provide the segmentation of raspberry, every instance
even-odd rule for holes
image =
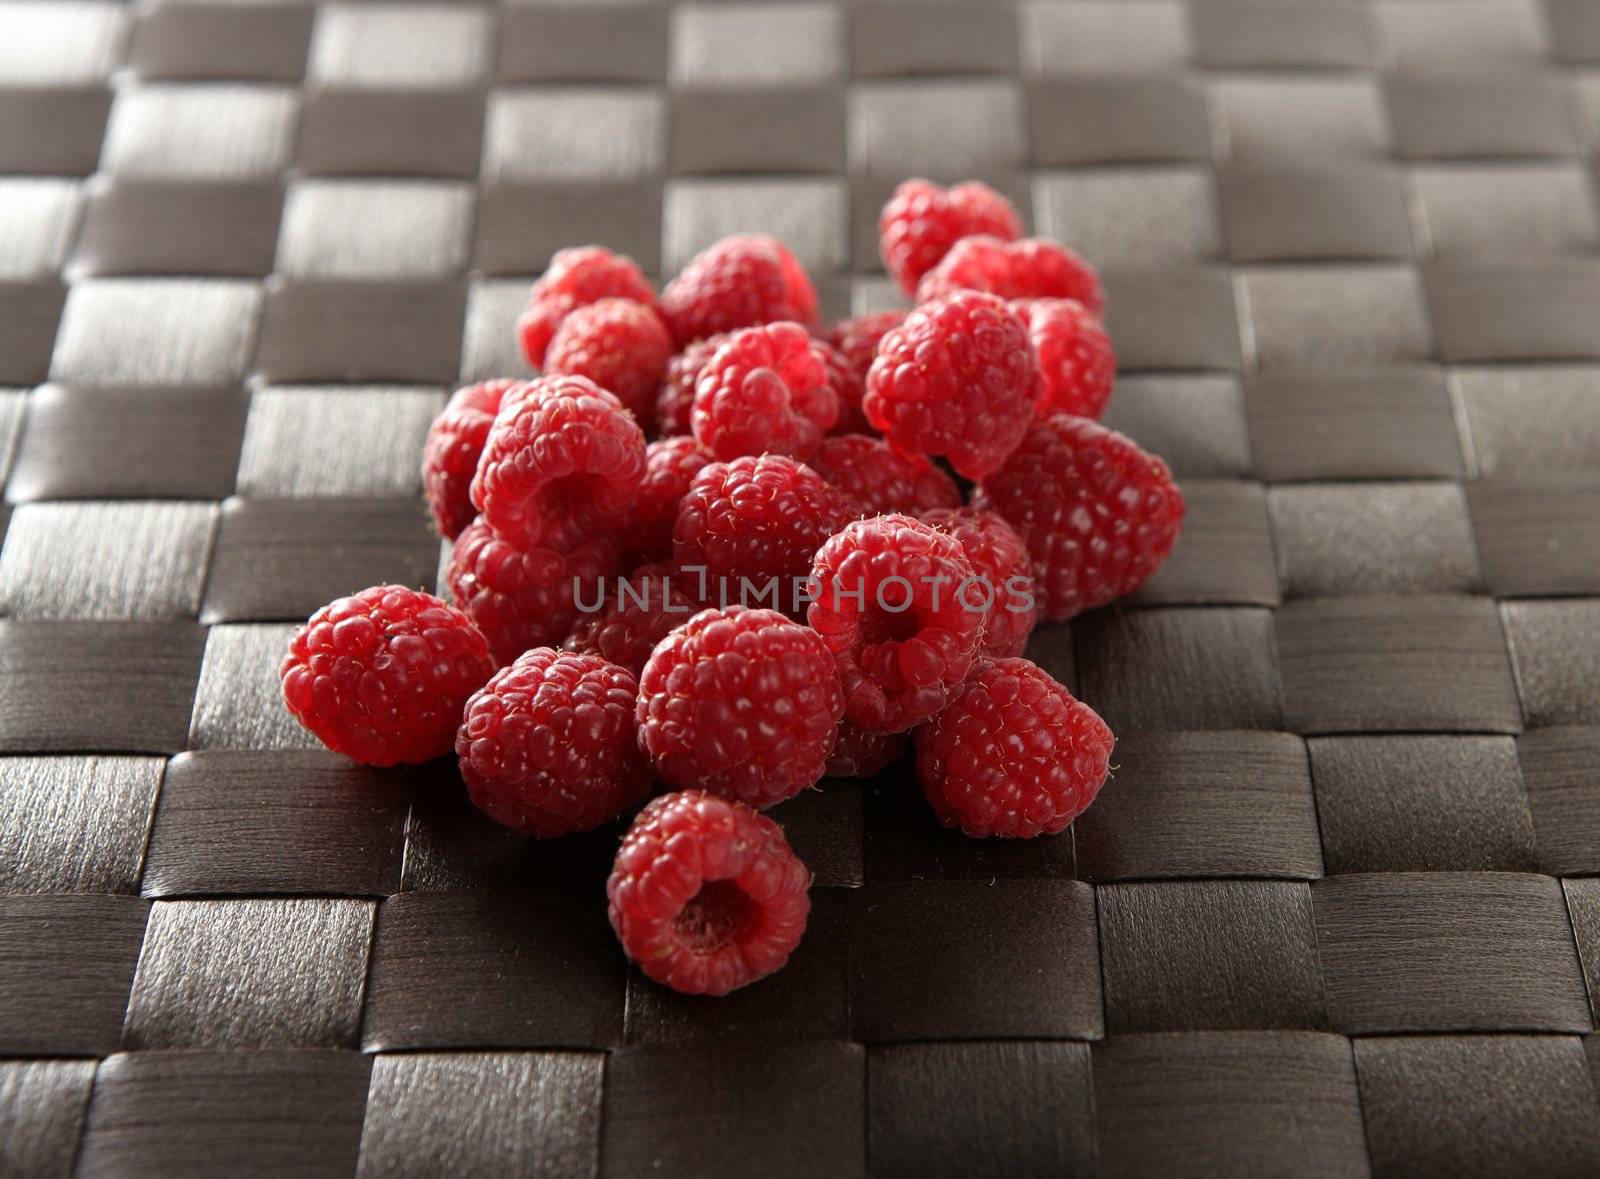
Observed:
[[[504,403],[490,431],[471,490],[473,502],[496,532],[516,546],[569,548],[622,522],[631,509],[644,474],[646,445],[638,424],[617,399],[584,377],[554,376],[532,381]]]
[[[639,566],[609,595],[601,609],[581,615],[562,645],[565,650],[598,655],[639,675],[656,644],[703,607],[696,595],[695,582],[667,562]]]
[[[1037,238],[1006,242],[992,236],[965,237],[953,247],[941,262],[924,276],[917,290],[918,303],[941,297],[961,288],[988,292],[1006,299],[1045,298],[1067,298],[1076,300],[1097,316],[1104,312],[1104,299],[1096,269],[1076,253],[1050,240]]]
[[[1114,737],[1103,720],[1036,665],[1023,658],[995,660],[978,671],[939,715],[916,733],[917,769],[925,793],[942,823],[975,837],[1027,838],[1060,832],[1091,804],[1106,779]]]
[[[809,608],[809,623],[834,655],[850,721],[873,732],[900,732],[921,723],[940,710],[970,671],[982,637],[983,615],[962,605],[962,587],[975,573],[957,541],[918,521],[900,514],[853,522],[832,538],[819,550],[813,568],[816,598]]]
[[[922,455],[900,453],[879,438],[858,435],[839,435],[825,439],[810,462],[814,469],[833,486],[859,503],[867,514],[905,513],[915,515],[929,509],[957,507],[962,503],[961,492],[953,480]]]
[[[1128,438],[1087,419],[1058,414],[1036,421],[1005,466],[980,482],[972,505],[997,512],[1020,534],[1030,553],[1043,616],[1060,620],[1131,592],[1144,582],[1168,555],[1180,531],[1186,507],[1164,461],[1143,451]]]
[[[768,578],[804,578],[810,571],[814,555],[823,542],[856,514],[856,506],[808,466],[783,456],[769,455],[713,464],[700,470],[681,502],[674,532],[674,556],[681,569],[705,568],[709,583],[731,598],[741,587],[728,584],[742,578],[765,585]]]
[[[773,610],[736,607],[703,611],[660,641],[641,672],[637,713],[640,745],[650,757],[658,776],[674,787],[704,789],[761,809],[785,800],[820,780],[845,706],[831,657],[819,634]]]
[[[555,254],[544,274],[531,288],[527,307],[518,321],[517,331],[524,355],[530,365],[536,368],[543,366],[549,344],[566,316],[575,309],[611,297],[627,299],[646,304],[654,303],[654,293],[637,265],[630,259],[598,246],[563,249]]]
[[[464,613],[431,595],[386,584],[337,600],[317,611],[294,635],[279,670],[285,702],[293,716],[330,749],[365,764],[380,766],[428,761],[449,751],[466,699],[486,681],[494,668],[486,640]]]
[[[1026,322],[1041,372],[1042,387],[1038,411],[1042,415],[1058,412],[1098,419],[1111,396],[1116,372],[1116,358],[1109,335],[1101,322],[1080,303],[1069,299],[1018,300],[1011,305]]]
[[[637,746],[633,712],[638,683],[633,673],[595,656],[566,653],[538,646],[495,674],[468,702],[454,745],[473,804],[498,822],[521,833],[544,837],[594,830],[649,793],[649,769]]]
[[[455,539],[477,516],[470,499],[470,487],[485,442],[506,390],[522,382],[511,380],[494,380],[462,388],[453,395],[442,412],[433,420],[424,448],[422,473],[428,504],[439,533],[447,539]]]
[[[804,458],[814,451],[823,434],[838,418],[838,401],[830,387],[824,362],[813,352],[809,333],[801,324],[784,322],[748,328],[733,333],[702,368],[697,383],[691,419],[695,437],[720,460],[770,452]]]
[[[777,823],[742,806],[697,791],[660,796],[643,809],[621,843],[607,887],[610,920],[625,952],[650,979],[683,993],[723,995],[781,969],[802,938],[809,913],[810,872],[792,851]]]
[[[907,294],[914,294],[923,275],[937,265],[960,239],[975,235],[986,235],[1008,242],[1021,236],[1022,228],[1010,201],[986,185],[973,180],[945,190],[923,179],[903,181],[883,208],[878,224],[880,254],[886,268]]]
[[[883,337],[904,322],[907,313],[900,309],[866,314],[842,321],[834,326],[828,334],[829,340],[864,381]]]
[[[976,605],[987,599],[981,653],[998,659],[1021,655],[1038,620],[1038,605],[1035,595],[1030,555],[1023,541],[1005,520],[995,513],[968,508],[941,508],[919,514],[922,521],[957,540],[973,567],[977,577],[990,588],[986,595],[974,588],[967,604]]]
[[[546,548],[520,550],[500,537],[482,519],[471,524],[455,541],[446,577],[454,602],[484,634],[498,664],[508,664],[529,648],[558,644],[578,618],[578,595],[596,596],[593,587],[616,572],[619,556],[616,543],[605,537],[594,538],[565,553]]]
[[[847,720],[841,722],[837,739],[825,767],[826,776],[832,778],[868,778],[876,775],[899,758],[907,746],[909,738],[907,733],[875,733],[861,728]]]
[[[656,392],[673,352],[672,338],[654,308],[628,299],[608,298],[574,310],[562,322],[546,353],[544,368],[547,373],[584,376],[615,395],[642,425],[651,420]]]
[[[1025,433],[1038,399],[1039,378],[1024,322],[999,297],[964,290],[921,306],[884,337],[870,373],[863,407],[871,424],[901,450],[946,455],[957,472],[974,480],[998,468]]]
[[[714,460],[710,454],[691,437],[671,437],[652,442],[646,448],[645,473],[623,538],[631,554],[641,559],[664,559],[671,557],[673,546],[673,531],[679,506],[695,475]]]
[[[860,373],[833,344],[814,338],[810,344],[813,354],[823,365],[828,386],[833,392],[837,409],[837,417],[828,434],[864,433],[871,429],[860,406],[865,390],[864,373]]]
[[[817,298],[803,267],[780,241],[764,235],[742,235],[721,239],[693,259],[662,293],[659,306],[680,346],[705,337],[745,327],[780,321],[793,321],[808,325],[817,321]]]
[[[728,337],[726,333],[691,342],[670,361],[657,395],[656,410],[656,428],[659,436],[666,437],[690,434],[692,429],[692,411],[696,386],[701,372],[719,347]]]

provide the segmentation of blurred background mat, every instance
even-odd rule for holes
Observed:
[[[0,583],[0,1172],[21,1175],[1065,1175],[1592,1175],[1600,1172],[1594,1003],[1600,977],[1600,4],[1591,0],[888,0],[721,3],[277,3],[0,0],[0,419],[7,513]],[[722,1003],[680,999],[630,973],[606,926],[601,889],[616,833],[532,846],[472,813],[449,765],[371,772],[316,750],[278,704],[274,666],[294,623],[335,595],[385,580],[432,587],[439,558],[420,503],[419,448],[453,383],[521,371],[510,329],[529,283],[563,244],[604,242],[661,276],[722,233],[770,230],[794,243],[835,317],[893,301],[875,256],[875,211],[900,178],[985,178],[1104,268],[1123,374],[1108,420],[1169,459],[1192,507],[1177,553],[1134,602],[1040,631],[1031,654],[1103,712],[1120,735],[1115,780],[1071,834],[1029,844],[974,843],[939,831],[905,779],[827,785],[776,812],[818,877],[813,928],[787,971]]]

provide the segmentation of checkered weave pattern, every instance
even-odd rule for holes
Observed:
[[[1600,975],[1600,0],[544,0],[479,3],[0,0],[0,439],[6,507],[0,573],[0,1172],[10,1175],[1156,1175],[1592,1175],[1599,1172]],[[328,599],[378,581],[433,587],[441,554],[420,508],[419,447],[452,383],[521,371],[510,330],[528,285],[561,245],[600,241],[664,275],[723,233],[776,231],[811,267],[831,316],[893,303],[874,253],[875,211],[899,178],[985,178],[1104,268],[1123,375],[1108,419],[1173,465],[1191,508],[1174,558],[1130,603],[1040,631],[1030,654],[1100,710],[1119,734],[1115,779],[1071,833],[1026,843],[972,842],[939,830],[904,775],[813,791],[774,812],[817,875],[813,927],[786,971],[722,1002],[680,999],[630,973],[606,926],[601,889],[616,832],[535,845],[476,815],[448,765],[372,772],[320,751],[279,705],[274,666],[294,623]]]

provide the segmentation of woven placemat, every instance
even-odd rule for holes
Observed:
[[[0,1173],[23,1175],[535,1175],[1600,1174],[1591,991],[1600,986],[1600,131],[1600,4],[1592,0],[860,0],[856,3],[227,3],[0,0],[0,420],[8,512],[0,579]],[[786,971],[723,1002],[683,1000],[630,973],[606,925],[601,888],[616,834],[530,844],[472,812],[449,765],[369,772],[319,750],[278,704],[274,666],[294,622],[334,596],[383,580],[432,587],[440,555],[419,503],[418,450],[454,382],[521,371],[510,329],[529,283],[563,244],[604,242],[661,276],[725,232],[770,230],[795,244],[833,317],[893,302],[873,246],[876,208],[910,174],[988,180],[1105,270],[1123,375],[1108,419],[1172,463],[1191,511],[1172,561],[1129,603],[1040,631],[1030,654],[1099,709],[1119,733],[1115,779],[1072,833],[1024,844],[967,841],[937,829],[903,771],[868,786],[834,782],[775,811],[818,878],[812,929]]]

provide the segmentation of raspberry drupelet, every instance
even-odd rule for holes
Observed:
[[[825,767],[826,776],[832,778],[866,778],[874,776],[898,759],[908,746],[910,733],[876,733],[864,729],[846,720],[841,722],[837,739]]]
[[[650,443],[646,449],[645,473],[622,540],[629,553],[639,560],[657,560],[671,558],[673,531],[680,504],[695,476],[714,460],[710,453],[691,437],[669,437]]]
[[[1006,198],[981,182],[971,181],[943,189],[927,180],[911,179],[900,184],[882,210],[878,224],[879,250],[886,269],[907,294],[915,294],[921,276],[938,264],[961,238],[984,234],[1007,242],[1021,236],[1022,228],[1014,208]]]
[[[823,542],[859,513],[859,507],[806,465],[784,456],[745,457],[707,466],[696,475],[681,502],[674,530],[674,560],[689,575],[692,569],[705,569],[707,598],[739,602],[740,578],[764,585],[767,579],[805,578],[810,572],[814,555]],[[782,585],[782,605],[787,610],[789,585]]]
[[[986,291],[1004,299],[1063,298],[1076,300],[1097,316],[1104,313],[1104,298],[1098,274],[1090,263],[1071,250],[1052,240],[1037,238],[1008,242],[992,237],[980,236],[963,238],[919,284],[917,298],[920,304],[961,289]]]
[[[996,513],[967,508],[937,509],[919,514],[922,521],[957,539],[981,583],[992,588],[984,615],[984,633],[980,653],[997,658],[1021,656],[1038,621],[1039,607],[1033,582],[1031,557],[1019,534]],[[975,589],[972,604],[982,604],[984,595]]]
[[[889,310],[880,312],[869,313],[839,322],[828,333],[828,340],[864,381],[869,371],[883,337],[904,322],[907,312],[900,310]]]
[[[728,336],[724,333],[692,342],[670,360],[657,394],[655,415],[656,431],[659,438],[686,435],[692,433],[692,414],[695,392],[701,371]]]
[[[865,391],[865,377],[828,341],[813,338],[810,345],[813,353],[823,366],[829,388],[833,391],[837,406],[837,417],[828,434],[864,433],[871,430],[860,405]]]
[[[863,407],[869,422],[899,449],[914,453],[946,455],[956,471],[971,480],[997,469],[1020,440],[1032,418],[1039,393],[1039,376],[1027,330],[1020,317],[996,296],[973,291],[959,291],[923,305],[883,338],[869,376]]]
[[[641,674],[637,710],[640,743],[661,779],[679,789],[703,789],[763,810],[798,793],[821,779],[845,705],[831,655],[818,634],[773,610],[733,608],[704,610],[664,638],[652,652]]]
[[[854,522],[827,541],[818,552],[813,570],[816,598],[809,608],[809,622],[835,658],[849,721],[871,732],[902,732],[938,713],[971,670],[983,635],[984,614],[963,604],[975,571],[956,540],[908,516],[890,515]]]
[[[504,403],[488,436],[472,486],[472,500],[490,527],[515,546],[566,549],[623,524],[632,508],[645,471],[645,440],[635,419],[614,396],[583,377],[555,376],[531,381]]]
[[[674,349],[669,332],[654,308],[631,300],[610,298],[573,310],[562,322],[547,350],[544,367],[545,373],[584,376],[614,394],[643,426],[653,420],[656,394]]]
[[[618,543],[604,536],[584,541],[565,553],[546,548],[521,549],[505,541],[480,519],[468,527],[454,542],[446,578],[454,602],[486,636],[497,663],[505,666],[529,648],[555,645],[563,639],[579,616],[577,597],[582,592],[588,600],[599,594],[599,585],[616,573],[620,561]]]
[[[701,609],[695,580],[677,571],[669,562],[641,565],[606,595],[599,610],[581,613],[562,645],[565,650],[597,655],[639,674],[657,644]]]
[[[955,508],[962,503],[961,491],[951,478],[922,455],[899,452],[879,438],[862,435],[837,435],[824,440],[809,464],[832,485],[859,503],[866,514],[904,513],[914,515],[936,508]]]
[[[1123,436],[1088,419],[1057,414],[1037,421],[1005,465],[979,483],[972,506],[999,513],[1017,532],[1029,549],[1043,617],[1060,620],[1132,592],[1151,576],[1169,554],[1182,528],[1185,503],[1165,463]]]
[[[691,417],[694,437],[719,460],[769,453],[804,458],[814,452],[824,433],[837,421],[839,409],[823,360],[813,350],[809,330],[796,322],[780,322],[735,331],[715,352],[699,373]]]
[[[470,499],[470,487],[486,440],[507,391],[523,382],[503,379],[484,382],[459,389],[431,425],[424,449],[422,472],[427,501],[438,532],[447,539],[455,539],[478,515]]]
[[[554,255],[544,274],[531,288],[528,303],[517,324],[517,333],[525,359],[534,368],[543,368],[548,347],[565,317],[578,308],[609,298],[629,299],[646,305],[654,303],[654,292],[637,265],[630,259],[598,246],[587,246],[560,250]]]
[[[975,673],[937,716],[916,732],[917,772],[927,798],[941,822],[974,837],[1026,838],[1061,832],[1092,803],[1106,779],[1114,738],[1103,720],[1036,665],[1019,657],[990,662]]]
[[[492,677],[467,703],[455,742],[462,775],[474,804],[499,823],[527,835],[550,837],[591,830],[609,821],[649,793],[649,769],[637,745],[633,710],[638,686],[634,673],[597,657],[540,647],[527,651]]]
[[[293,637],[279,671],[284,700],[292,715],[331,750],[375,767],[428,761],[450,751],[465,701],[486,682],[494,668],[486,640],[464,613],[431,595],[386,584],[337,600],[317,611]]]
[[[720,240],[692,259],[662,293],[658,305],[680,347],[701,339],[740,328],[781,321],[793,321],[809,326],[817,321],[817,297],[805,270],[785,245],[773,237],[762,235],[737,235]]]
[[[809,912],[810,873],[789,846],[777,823],[743,806],[700,792],[667,793],[651,802],[640,813],[621,843],[607,887],[609,918],[625,952],[650,979],[683,993],[721,996],[779,970],[802,939]]]
[[[1116,376],[1116,358],[1110,337],[1099,319],[1078,302],[1068,299],[1017,300],[1012,305],[1027,325],[1042,377],[1038,414],[1042,416],[1057,412],[1099,419],[1111,397]]]

